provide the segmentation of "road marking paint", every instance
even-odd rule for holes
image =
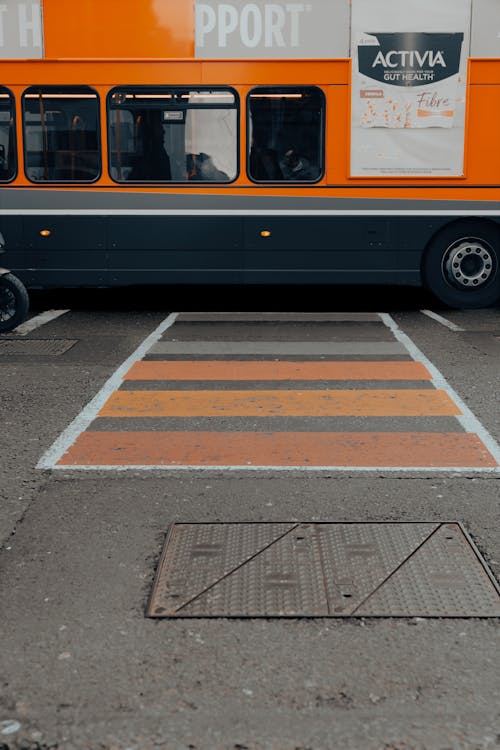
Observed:
[[[201,341],[162,341],[152,347],[150,354],[172,355],[183,354],[202,356],[207,355],[262,355],[271,356],[286,355],[320,356],[335,355],[368,355],[372,356],[391,355],[407,355],[404,345],[397,342],[356,341],[352,342],[309,342],[299,341],[295,342],[267,341],[260,342],[252,341]]]
[[[391,361],[383,362],[357,361],[349,362],[333,361],[313,362],[227,361],[140,361],[135,363],[125,377],[126,380],[205,381],[259,381],[272,380],[276,381],[287,380],[346,380],[350,381],[365,380],[410,381],[430,380],[431,376],[425,366],[418,362]]]
[[[69,309],[64,309],[60,310],[49,310],[39,314],[31,318],[14,329],[11,333],[23,336],[35,330],[45,324],[54,320],[70,311]]]
[[[328,322],[359,322],[382,323],[379,313],[359,312],[318,312],[314,313],[294,312],[181,312],[176,322],[199,322],[203,323],[224,322],[236,323],[241,322],[283,322],[287,323]]]
[[[271,469],[278,466],[332,468],[370,467],[390,466],[394,468],[437,467],[458,467],[493,468],[497,463],[476,435],[465,433],[327,433],[305,432],[267,433],[243,432],[225,433],[203,432],[87,432],[81,434],[74,445],[59,459],[58,465],[68,467],[78,465],[150,465],[167,467],[188,466],[194,469],[202,466],[244,468],[254,465]]]
[[[420,311],[421,313],[436,321],[442,325],[454,331],[460,332],[465,330],[464,328],[460,327],[442,316],[434,312],[429,310],[424,309]]]
[[[304,472],[309,473],[320,472],[328,474],[332,472],[344,472],[355,474],[366,472],[379,472],[399,474],[403,474],[407,477],[413,474],[430,473],[446,473],[452,476],[459,476],[472,473],[500,476],[500,467],[496,465],[492,467],[464,466],[451,467],[447,466],[375,466],[353,466],[349,465],[313,466],[296,465],[298,466],[252,465],[239,466],[229,465],[206,466],[200,465],[176,465],[152,464],[148,465],[142,464],[111,464],[107,465],[95,463],[90,465],[69,465],[59,464],[49,467],[54,470],[119,472],[132,471],[149,472],[160,471],[222,471],[235,472],[239,471],[270,472]]]
[[[170,315],[123,364],[39,462],[38,468],[97,470],[209,470],[334,471],[367,472],[375,470],[393,472],[451,472],[458,475],[467,472],[500,473],[500,448],[436,369],[388,314],[380,313],[380,319],[392,332],[398,352],[416,361],[410,362],[368,363],[386,366],[419,366],[431,380],[439,400],[445,396],[445,404],[451,403],[458,423],[466,431],[461,433],[387,432],[230,432],[146,431],[84,432],[109,401],[124,394],[142,391],[116,391],[130,371],[137,372],[136,363],[149,353],[166,329],[174,323],[178,314]],[[200,344],[227,346],[234,355],[233,342],[203,342],[180,342],[197,350],[189,352],[203,358]],[[252,366],[316,366],[313,362],[253,362]],[[252,395],[256,404],[261,393],[271,393],[273,398],[289,391],[246,391],[236,392],[246,399]],[[311,342],[287,342],[303,356]],[[174,362],[175,366],[195,367],[213,364],[200,361]],[[285,342],[250,342],[258,347],[264,344],[273,348],[270,354],[276,356],[275,347]],[[367,363],[319,362],[318,364],[340,366],[354,364],[365,368]],[[324,357],[328,342],[314,342]],[[418,392],[394,390],[395,397]],[[291,391],[292,402],[298,392],[302,403],[304,391]],[[342,391],[322,391],[316,393],[332,396]],[[145,364],[164,366],[171,362],[150,362]],[[361,346],[377,344],[388,345],[381,342],[362,342]],[[86,463],[88,450],[92,452],[92,463]],[[164,341],[166,348],[180,343]],[[182,391],[177,394],[177,400],[190,392]],[[227,367],[227,362],[216,362],[217,367]],[[361,392],[348,391],[350,399]],[[152,398],[165,392],[151,391]],[[107,447],[101,443],[106,438],[111,442]],[[197,452],[204,455],[195,463]],[[210,401],[214,401],[214,392],[210,392]],[[434,391],[424,390],[425,397]],[[270,465],[274,454],[277,461]]]
[[[150,417],[239,416],[385,416],[453,416],[461,413],[445,391],[412,389],[408,390],[328,390],[324,391],[248,390],[215,391],[211,390],[133,391],[115,391],[99,412],[99,417]]]
[[[110,394],[120,387],[124,376],[129,370],[135,361],[142,359],[151,347],[176,320],[177,313],[172,313],[151,333],[123,363],[106,382],[97,394],[77,416],[56,440],[41,458],[36,467],[40,469],[53,468],[60,458],[75,441],[80,434],[84,432],[95,418],[99,411],[109,398]]]
[[[500,468],[500,446],[471,411],[465,403],[450,386],[440,372],[414,343],[399,327],[392,317],[386,313],[381,313],[381,318],[391,330],[396,338],[407,350],[414,360],[418,360],[424,364],[432,376],[432,382],[436,388],[447,392],[450,397],[458,407],[461,413],[457,418],[465,431],[469,433],[474,433],[478,435],[494,458]]]

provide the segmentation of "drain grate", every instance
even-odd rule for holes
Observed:
[[[49,339],[45,340],[39,339],[4,339],[0,341],[0,356],[9,355],[38,356],[36,355],[51,356],[60,356],[66,352],[77,343],[77,340],[61,339]]]
[[[147,613],[151,617],[500,617],[500,590],[477,550],[460,523],[175,523],[169,529]]]

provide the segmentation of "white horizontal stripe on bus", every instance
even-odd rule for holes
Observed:
[[[0,209],[0,216],[11,216],[15,215],[36,216],[58,215],[65,216],[106,216],[110,215],[141,216],[232,216],[236,215],[264,217],[269,216],[344,216],[427,216],[444,217],[449,216],[500,217],[500,210],[420,210],[348,209],[344,210],[336,209],[305,209],[301,210],[289,209],[199,209],[68,209],[48,209]]]

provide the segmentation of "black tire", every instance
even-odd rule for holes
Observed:
[[[470,309],[488,307],[496,303],[500,298],[500,231],[496,225],[476,220],[456,223],[447,227],[432,240],[424,255],[422,271],[424,285],[444,304],[453,308]]]
[[[29,307],[29,298],[26,289],[20,280],[11,273],[0,275],[0,333],[4,333],[12,330],[22,323],[27,318]]]

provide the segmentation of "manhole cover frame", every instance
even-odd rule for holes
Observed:
[[[395,527],[428,526],[430,531],[429,535],[387,578],[392,578],[395,571],[404,566],[429,540],[437,531],[453,526],[463,535],[461,544],[472,552],[479,567],[488,580],[495,593],[500,597],[500,585],[463,523],[456,521],[374,521],[370,522],[348,521],[262,521],[241,522],[221,521],[215,522],[172,522],[168,527],[158,565],[155,572],[153,585],[145,613],[147,618],[160,619],[313,619],[317,618],[334,619],[411,619],[417,617],[428,619],[495,619],[500,617],[500,611],[492,614],[471,613],[467,614],[426,614],[418,612],[405,614],[363,614],[363,612],[347,614],[336,611],[332,613],[320,613],[269,614],[264,612],[247,614],[237,613],[197,614],[177,612],[166,612],[159,604],[157,600],[162,581],[169,575],[164,569],[166,557],[170,554],[170,543],[178,527],[221,527],[226,526],[239,527],[272,527],[285,526],[290,527],[276,541],[280,540],[300,527],[329,526]],[[265,550],[260,550],[208,588],[214,588],[224,579],[229,577],[237,570],[244,567],[249,561],[255,559]],[[207,593],[203,591],[192,597],[190,602]]]

